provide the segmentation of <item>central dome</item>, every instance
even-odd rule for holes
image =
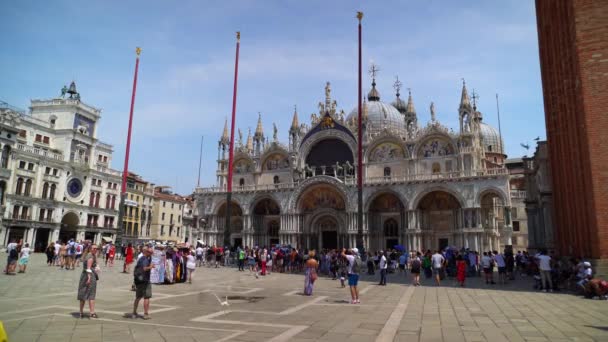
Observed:
[[[379,101],[371,101],[364,104],[365,109],[363,115],[367,114],[368,123],[371,123],[371,127],[373,131],[380,130],[386,127],[395,129],[400,131],[405,129],[405,122],[401,113],[392,105]],[[358,120],[358,108],[354,108],[348,116],[347,121],[354,120],[354,121]]]
[[[483,147],[486,152],[491,152],[504,154],[503,143],[499,133],[495,128],[483,122],[480,122],[481,144],[482,142]]]

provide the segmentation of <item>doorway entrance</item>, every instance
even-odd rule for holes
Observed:
[[[36,232],[36,239],[34,244],[34,248],[35,252],[43,252],[46,248],[48,244],[49,239],[50,229],[38,228]]]
[[[235,248],[238,247],[243,247],[242,244],[243,239],[241,238],[234,238],[234,240],[233,244]]]
[[[438,240],[438,245],[440,250],[443,250],[448,247],[448,242],[450,241],[446,238],[441,238],[439,239]]]
[[[334,249],[338,247],[338,242],[337,231],[323,231],[322,234],[322,248],[325,249]]]
[[[386,247],[385,247],[388,251],[389,249],[391,250],[395,248],[395,246],[399,244],[399,243],[398,239],[387,239],[386,242]]]

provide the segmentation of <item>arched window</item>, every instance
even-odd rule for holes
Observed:
[[[433,174],[438,173],[442,172],[441,171],[441,168],[439,163],[436,162],[432,164],[432,172]]]
[[[169,236],[171,236],[173,231],[173,226],[170,226],[169,229]]]
[[[390,178],[391,176],[391,168],[389,167],[385,167],[384,170],[384,177],[386,178]]]
[[[108,195],[106,197],[106,209],[109,209],[111,204],[111,197],[112,196]]]
[[[98,193],[96,194],[95,203],[95,207],[99,208],[97,207],[99,207],[100,197],[100,193]]]
[[[115,194],[113,197],[112,195],[111,208],[111,209],[115,209],[115,204],[116,198]]]
[[[22,195],[21,194],[23,190],[23,180],[22,178],[18,178],[17,180],[15,194],[20,195]]]
[[[239,186],[242,187],[245,185],[245,181],[244,178],[240,178],[239,182]]]
[[[140,235],[139,234],[139,225],[138,223],[134,223],[133,235],[136,236]]]
[[[43,186],[42,197],[43,199],[47,198],[48,194],[49,186],[49,184],[45,182]]]
[[[90,195],[90,199],[89,206],[93,207],[94,206],[95,198],[95,192],[91,192]]]
[[[384,227],[384,235],[387,237],[393,237],[398,236],[398,224],[396,220],[392,218],[385,220]]]
[[[6,169],[7,167],[8,169],[8,162],[9,160],[11,147],[7,145],[5,145],[2,150],[1,159],[1,167]]]
[[[276,184],[280,183],[279,182],[279,176],[275,175],[273,179],[273,183]]]
[[[180,229],[178,226],[177,230],[177,234],[176,234],[179,238],[180,234]]]
[[[29,196],[31,195],[32,181],[33,180],[29,179],[25,182],[25,189],[24,194],[25,196]]]
[[[54,200],[55,196],[56,186],[56,184],[52,184],[50,187],[50,191],[49,198],[50,199]]]

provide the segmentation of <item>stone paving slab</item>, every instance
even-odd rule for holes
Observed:
[[[101,319],[79,319],[76,292],[81,270],[67,271],[44,265],[45,257],[35,253],[30,261],[28,273],[15,276],[0,275],[0,317],[11,341],[299,341],[512,341],[608,341],[608,302],[587,300],[565,293],[541,293],[533,291],[531,279],[522,278],[503,286],[485,284],[478,278],[467,279],[468,287],[460,288],[449,278],[439,288],[425,278],[421,287],[409,287],[410,278],[401,274],[389,274],[387,287],[377,286],[378,276],[363,276],[360,285],[362,304],[350,305],[348,288],[341,288],[339,282],[323,277],[316,283],[313,297],[302,296],[303,275],[274,274],[256,279],[248,272],[239,272],[232,268],[199,268],[194,274],[194,284],[154,285],[151,309],[152,320],[130,319],[124,317],[131,309],[134,293],[130,291],[131,275],[121,273],[120,261],[114,268],[102,267],[95,308]],[[216,297],[222,299],[228,296],[259,297],[257,301],[235,300],[228,306],[221,306]]]

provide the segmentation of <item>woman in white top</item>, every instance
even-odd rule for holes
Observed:
[[[188,281],[191,285],[192,281],[192,275],[196,267],[196,261],[194,256],[194,252],[190,252],[187,256],[186,268],[188,269]]]
[[[24,245],[26,246],[21,249],[18,263],[19,265],[19,273],[25,273],[29,260],[30,250],[28,242]]]

